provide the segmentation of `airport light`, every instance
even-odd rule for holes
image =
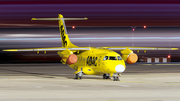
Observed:
[[[135,31],[134,27],[132,30],[133,31]]]
[[[171,55],[168,55],[167,58],[171,58]]]
[[[145,30],[146,27],[147,26],[143,26]]]
[[[72,29],[75,29],[75,26],[72,26]]]

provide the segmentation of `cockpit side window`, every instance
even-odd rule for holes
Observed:
[[[118,60],[122,60],[121,56],[117,56]]]
[[[116,56],[109,56],[109,60],[117,60]]]
[[[104,60],[108,60],[108,56],[106,56],[102,59]]]

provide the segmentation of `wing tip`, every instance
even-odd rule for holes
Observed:
[[[178,50],[180,48],[171,48],[171,50]]]
[[[86,17],[83,18],[86,20],[88,20],[88,18]]]
[[[2,50],[5,51],[19,51],[16,49],[4,49],[6,50]]]
[[[36,18],[32,18],[31,20],[38,20]]]

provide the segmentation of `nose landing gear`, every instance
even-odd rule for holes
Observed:
[[[120,78],[120,74],[116,73],[114,73],[113,76],[113,81],[120,81],[119,76]]]
[[[113,77],[113,81],[120,81],[120,79],[119,79],[121,74],[117,73],[111,74],[111,75],[107,73],[105,74],[103,74],[103,79],[110,79],[110,76]]]

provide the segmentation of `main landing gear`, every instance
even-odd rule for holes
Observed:
[[[81,72],[80,72],[76,74],[74,79],[82,79],[82,77],[83,73]]]
[[[103,79],[110,79],[110,74],[103,74]]]

